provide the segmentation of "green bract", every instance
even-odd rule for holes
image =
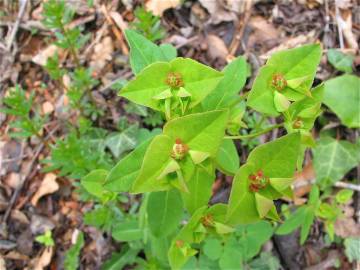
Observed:
[[[300,138],[299,133],[294,133],[255,148],[249,156],[246,164],[241,167],[235,176],[229,201],[227,216],[227,220],[230,224],[251,223],[259,220],[265,217],[272,219],[278,219],[276,210],[272,200],[278,199],[284,196],[289,196],[289,188],[292,182],[299,150],[300,142]],[[263,186],[259,185],[253,188],[252,184],[256,184],[257,179],[252,180],[253,176],[267,179]]]
[[[311,97],[312,95],[310,90],[314,79],[317,67],[320,61],[321,53],[320,45],[315,44],[313,45],[307,45],[293,49],[278,52],[273,54],[267,62],[265,66],[261,68],[254,82],[252,89],[248,98],[248,105],[254,109],[260,112],[271,115],[276,115],[280,112],[287,110],[289,101],[297,101],[307,96]]]
[[[121,90],[120,95],[134,102],[166,113],[169,119],[173,115],[183,115],[187,109],[192,108],[199,103],[214,89],[221,79],[223,74],[215,70],[188,58],[177,58],[169,62],[159,62],[149,65]]]

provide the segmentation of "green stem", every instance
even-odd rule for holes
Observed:
[[[224,139],[247,139],[257,137],[261,135],[269,132],[277,128],[279,128],[283,126],[283,123],[279,124],[277,124],[269,127],[265,129],[255,133],[245,135],[231,136],[225,136]]]

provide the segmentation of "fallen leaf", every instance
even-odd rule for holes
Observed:
[[[5,184],[13,189],[15,189],[20,185],[21,181],[21,175],[19,173],[11,172],[6,178],[4,182],[5,182]]]
[[[351,202],[348,203],[350,204],[341,207],[343,214],[340,218],[337,219],[334,225],[334,228],[335,234],[343,238],[354,237],[359,237],[360,235],[360,224],[356,223],[354,219],[354,215],[355,213],[354,208],[350,206]]]
[[[31,200],[32,205],[36,206],[37,203],[40,198],[46,195],[51,194],[58,190],[59,189],[59,185],[56,181],[57,176],[56,175],[52,173],[47,173],[49,174],[46,174],[40,186],[37,191],[33,196]]]
[[[260,44],[264,51],[268,51],[268,50],[273,48],[279,44],[281,42],[280,33],[274,26],[273,24],[267,21],[264,17],[258,16],[253,16],[249,21],[249,26],[251,27],[252,31],[249,37],[248,43],[247,47],[253,47],[257,44]]]
[[[43,103],[42,106],[42,110],[43,114],[49,114],[53,112],[55,108],[54,109],[54,105],[51,102],[47,101]]]
[[[273,53],[284,50],[300,46],[308,43],[312,43],[315,42],[316,38],[316,33],[314,29],[313,31],[311,31],[305,35],[297,35],[297,36],[293,38],[289,38],[289,39],[284,41],[278,46],[270,50],[264,54],[260,56],[261,59],[265,60],[269,58]]]
[[[60,53],[61,50],[55,45],[53,44],[49,46],[42,50],[38,53],[32,58],[32,62],[42,66],[46,65],[48,58],[52,57],[57,53],[61,54]]]
[[[351,10],[345,10],[341,12],[341,16],[337,16],[337,21],[343,33],[345,40],[347,44],[354,52],[355,54],[359,49],[359,45],[355,36],[352,30],[352,15]]]
[[[154,15],[159,16],[161,16],[165,10],[170,9],[168,8],[173,8],[177,7],[180,3],[180,0],[150,0],[146,2],[145,7],[148,11],[151,11]]]
[[[94,49],[94,53],[92,55],[90,63],[90,67],[91,67],[93,72],[99,73],[106,65],[108,61],[112,60],[112,54],[114,50],[113,43],[111,37],[107,36],[105,37],[104,37],[100,43],[95,45]]]
[[[55,224],[51,219],[45,216],[34,214],[31,217],[30,229],[32,235],[36,235],[45,233],[46,231],[50,231],[54,229],[56,225]]]
[[[52,256],[53,256],[53,247],[47,247],[41,254],[39,258],[37,258],[36,262],[33,269],[36,270],[42,270],[50,264]]]
[[[204,8],[208,11],[211,16],[210,22],[214,24],[219,24],[220,22],[229,21],[234,21],[238,18],[236,13],[241,13],[243,9],[244,5],[246,1],[240,0],[225,0],[227,1],[219,0],[199,0],[199,1]]]
[[[302,171],[300,172],[296,172],[295,176],[294,177],[294,184],[293,182],[294,190],[294,196],[299,198],[309,193],[311,189],[312,184],[315,178],[315,173],[311,162],[304,166],[304,167]]]
[[[208,45],[208,53],[210,58],[214,60],[215,59],[224,59],[224,61],[229,53],[229,52],[227,47],[222,39],[215,35],[211,35],[211,34],[206,37],[206,41]]]

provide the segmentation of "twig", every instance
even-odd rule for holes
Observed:
[[[231,136],[225,136],[224,139],[247,139],[260,136],[261,135],[269,132],[277,128],[279,128],[283,126],[283,124],[276,124],[258,132],[245,135]]]
[[[122,32],[117,28],[113,20],[109,14],[107,10],[105,5],[101,5],[101,10],[103,13],[114,34],[118,40],[120,44],[122,51],[124,55],[128,55],[129,54],[129,50],[124,40]]]
[[[360,192],[360,185],[353,184],[344,182],[343,181],[339,181],[334,184],[335,187],[342,188],[350,189],[355,191]],[[298,181],[294,183],[293,188],[294,189],[298,189],[305,186],[309,186],[315,183],[317,181],[314,179],[309,179],[311,180],[302,181]]]
[[[24,14],[25,10],[28,0],[20,0],[20,6],[18,16],[15,23],[9,38],[7,42],[7,48],[6,46],[7,51],[10,51],[11,47],[13,43],[17,32],[20,24],[20,22]]]
[[[238,33],[235,32],[234,35],[233,39],[229,47],[229,55],[230,55],[234,56],[239,46],[245,31],[246,26],[249,20],[251,15],[252,1],[253,0],[249,0],[245,2],[245,14],[243,22],[238,24],[238,26],[235,31],[238,31]]]
[[[340,13],[338,5],[338,0],[336,0],[335,3],[336,20],[337,24],[338,31],[339,37],[340,48],[343,49],[344,47],[344,41],[342,29],[341,23],[342,25],[342,20],[340,16]]]

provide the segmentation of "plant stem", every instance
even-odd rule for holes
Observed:
[[[269,132],[277,128],[279,128],[283,126],[283,123],[279,124],[277,124],[269,127],[265,129],[255,133],[245,135],[231,136],[225,136],[224,139],[247,139],[257,137],[261,135]]]

